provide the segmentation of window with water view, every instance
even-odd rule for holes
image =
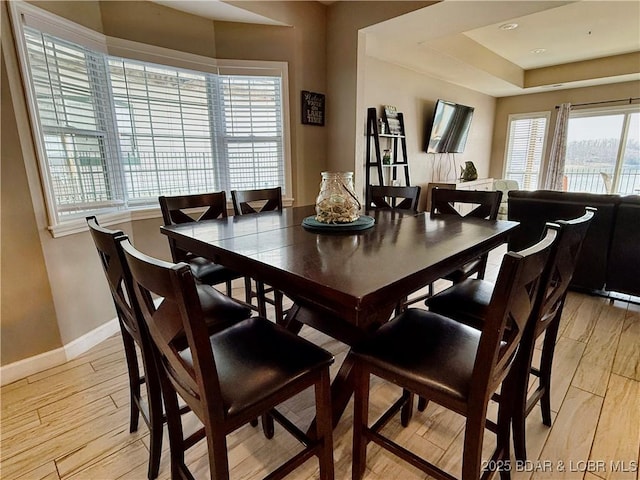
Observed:
[[[640,194],[640,106],[631,106],[601,109],[577,109],[572,112],[568,123],[567,145],[563,183],[563,191],[598,193]],[[543,157],[547,149],[546,145],[551,139],[548,126],[549,116],[547,112],[511,116],[509,122],[509,132],[505,165],[505,178],[516,180],[520,189],[531,190],[542,188],[541,179],[541,170],[544,164]]]
[[[613,112],[609,111],[601,112],[578,111],[572,114],[569,121],[565,162],[565,189],[571,191],[602,193],[640,194],[640,112],[636,111],[630,110]]]

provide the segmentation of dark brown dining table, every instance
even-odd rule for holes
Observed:
[[[304,323],[352,347],[390,318],[398,301],[467,262],[505,243],[509,234],[519,223],[508,221],[496,221],[395,210],[376,209],[364,212],[375,219],[374,227],[360,231],[312,231],[302,225],[303,219],[314,214],[314,206],[303,206],[274,211],[161,227],[161,232],[175,240],[179,247],[212,260],[281,290],[293,301],[293,306],[279,323],[297,332]],[[332,383],[333,421],[336,425],[353,392],[351,374],[353,364],[351,355],[347,355]]]

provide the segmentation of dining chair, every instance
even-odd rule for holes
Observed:
[[[431,212],[432,198],[432,194],[435,189],[456,189],[456,183],[440,182],[431,182],[427,184],[426,204],[425,209],[427,212]]]
[[[551,408],[550,404],[551,378],[553,359],[558,330],[568,287],[574,272],[580,250],[590,224],[596,212],[595,208],[587,207],[584,216],[568,221],[561,220],[555,221],[560,227],[557,241],[553,249],[543,276],[541,295],[533,310],[530,325],[522,340],[519,353],[517,398],[513,419],[514,452],[518,460],[526,460],[526,435],[525,424],[526,418],[540,400],[543,424],[551,427]],[[491,282],[478,279],[469,279],[433,296],[426,301],[430,311],[449,317],[480,330],[486,325],[490,300],[495,287]],[[542,356],[538,367],[533,367],[532,362],[536,341],[543,333],[545,334],[542,347]],[[538,386],[528,395],[530,374],[538,378]],[[417,408],[424,409],[425,404],[422,398]]]
[[[377,208],[387,208],[417,211],[418,209],[421,187],[419,186],[387,186],[373,185],[369,187],[371,202],[370,207]]]
[[[509,252],[504,256],[488,310],[486,328],[480,331],[450,318],[420,309],[408,309],[380,328],[353,349],[355,362],[353,457],[352,475],[354,480],[360,480],[365,472],[367,444],[372,441],[434,478],[450,480],[453,476],[381,434],[382,427],[416,394],[466,417],[462,463],[462,480],[480,479],[482,471],[482,447],[485,428],[496,433],[497,441],[489,466],[508,466],[510,459],[510,427],[515,387],[513,371],[514,359],[536,299],[542,273],[557,235],[557,226],[551,224],[544,239],[529,249],[519,252]],[[369,427],[369,392],[371,375],[403,387],[403,396]],[[498,387],[503,400],[499,403],[497,423],[486,419],[489,400]],[[510,471],[505,467],[499,471],[502,478],[510,478]]]
[[[126,266],[119,244],[120,240],[127,238],[123,231],[106,229],[100,226],[95,216],[89,216],[86,220],[107,279],[116,311],[122,338],[127,366],[129,389],[130,413],[130,432],[137,432],[139,419],[141,415],[149,430],[150,434],[148,477],[151,480],[158,476],[161,453],[164,417],[159,379],[151,351],[150,341],[144,325],[141,321],[142,317],[136,299],[129,295]],[[144,383],[147,392],[146,401],[141,392],[141,387]],[[142,365],[139,364],[137,349],[139,348]]]
[[[130,395],[130,432],[137,431],[139,418],[141,415],[150,432],[150,456],[148,474],[150,480],[157,477],[161,454],[163,425],[166,420],[163,409],[160,382],[157,367],[153,359],[150,337],[143,319],[139,304],[133,292],[131,275],[121,247],[121,241],[129,239],[122,230],[112,230],[100,226],[95,216],[88,216],[86,220],[105,273],[119,322],[127,366]],[[197,285],[197,294],[203,309],[208,328],[212,332],[250,317],[251,311],[248,307],[239,304],[208,285]],[[176,336],[176,343],[185,344],[184,333]],[[146,401],[141,392],[141,384],[144,384],[147,392]],[[139,350],[142,363],[142,373],[136,351]],[[269,437],[268,422],[265,428],[265,435]],[[225,323],[217,320],[224,313]],[[181,413],[187,411],[182,408]]]
[[[218,192],[172,196],[160,196],[158,200],[161,208],[164,224],[166,226],[205,220],[211,220],[221,218],[227,218],[227,205],[225,191]],[[174,262],[186,262],[191,268],[196,278],[203,283],[213,286],[222,283],[226,283],[226,292],[228,296],[232,296],[232,280],[243,277],[243,275],[208,259],[184,250],[178,247],[174,239],[169,238],[169,243],[172,256]],[[245,291],[247,303],[251,303]]]
[[[432,194],[430,215],[453,215],[465,218],[481,218],[496,221],[501,201],[502,191],[461,190],[446,188],[433,188]],[[476,274],[478,278],[484,278],[489,252],[477,258],[470,261],[455,270],[448,273],[442,278],[456,284]],[[427,285],[427,293],[403,301],[402,308],[427,299],[433,295],[433,282]],[[463,204],[469,210],[464,214],[460,211]]]
[[[211,479],[229,479],[229,470],[226,435],[261,415],[269,414],[306,447],[270,474],[267,478],[282,478],[315,454],[319,458],[320,479],[329,480],[334,478],[329,367],[334,360],[330,353],[262,317],[252,317],[212,334],[207,327],[193,272],[185,263],[171,264],[145,255],[135,249],[127,239],[121,242],[132,275],[135,293],[151,338],[156,362],[159,366],[162,389],[167,415],[171,456],[171,478],[194,478],[185,462],[185,451],[201,439],[206,438]],[[274,408],[278,405],[313,385],[315,391],[316,411],[316,426],[313,438],[303,432]],[[179,413],[178,394],[202,423],[204,428],[185,438]],[[186,332],[186,346],[176,342],[176,332]],[[225,313],[221,312],[217,319],[226,325]],[[162,298],[157,307],[152,297]]]
[[[234,211],[234,215],[238,216],[248,214],[282,210],[282,196],[280,187],[254,190],[232,190],[231,193]],[[269,286],[256,279],[256,288],[253,289],[250,276],[245,276],[245,290],[247,297],[247,302],[251,303],[252,298],[256,298],[258,305],[257,309],[259,316],[267,317],[266,304],[274,305],[275,313],[276,320],[280,322],[284,317],[285,313],[283,305],[284,297],[282,292]],[[272,294],[274,298],[270,298],[268,294]]]
[[[278,210],[282,210],[282,200],[281,187],[252,190],[232,190],[231,193],[233,206],[235,215],[240,215],[252,213],[257,213]]]

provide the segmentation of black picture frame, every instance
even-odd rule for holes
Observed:
[[[302,124],[310,125],[323,126],[325,125],[325,95],[320,93],[305,91],[301,91],[301,116]]]

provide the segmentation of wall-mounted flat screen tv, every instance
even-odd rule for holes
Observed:
[[[465,147],[474,110],[475,108],[448,101],[438,100],[435,107],[433,121],[428,132],[426,148],[427,153],[462,153]]]

